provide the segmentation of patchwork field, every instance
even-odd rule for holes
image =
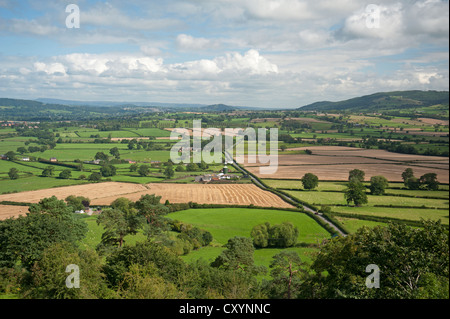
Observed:
[[[0,201],[9,201],[23,203],[37,203],[40,199],[53,196],[53,195],[60,199],[65,199],[68,195],[85,196],[91,199],[91,205],[108,205],[114,200],[119,197],[125,197],[134,201],[138,200],[142,195],[149,194],[155,194],[162,197],[162,202],[168,200],[173,203],[186,203],[191,201],[201,204],[213,204],[246,205],[254,204],[255,206],[288,208],[292,206],[283,201],[277,196],[269,192],[263,190],[252,184],[178,184],[152,183],[144,185],[140,184],[113,182],[104,182],[106,183],[78,185],[16,193],[0,195]]]
[[[309,149],[312,155],[305,154],[278,155],[278,169],[276,173],[271,175],[264,175],[259,173],[259,166],[264,166],[259,163],[245,163],[244,166],[252,173],[263,178],[300,179],[305,173],[312,173],[318,176],[320,180],[347,180],[349,171],[356,168],[364,171],[366,181],[370,180],[370,177],[377,175],[383,175],[390,181],[402,181],[401,173],[407,168],[412,168],[416,176],[419,177],[427,173],[436,173],[439,182],[445,183],[449,183],[449,159],[445,157],[415,155],[394,153],[383,150],[367,149],[333,146],[318,146],[314,147],[303,147],[292,149],[298,151]]]

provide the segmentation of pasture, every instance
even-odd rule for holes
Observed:
[[[223,249],[222,246],[231,238],[235,236],[250,237],[251,229],[255,226],[262,223],[268,222],[272,225],[288,221],[292,222],[299,229],[298,243],[316,244],[320,243],[325,239],[330,238],[330,234],[312,219],[305,214],[298,212],[278,210],[235,208],[215,208],[211,209],[191,209],[168,214],[167,217],[173,220],[179,220],[209,231],[213,236],[213,241],[210,245],[191,252],[187,255],[181,257],[188,262],[201,258],[211,261],[218,256]],[[268,267],[273,256],[283,249],[274,248],[266,248],[262,249],[256,249],[254,254],[255,264]],[[309,261],[311,255],[316,248],[295,246],[287,249],[296,251],[304,261]]]

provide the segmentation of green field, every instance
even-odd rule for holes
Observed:
[[[324,239],[329,238],[330,234],[304,213],[276,210],[253,209],[237,208],[211,208],[209,209],[191,209],[168,214],[167,217],[174,220],[176,219],[188,223],[192,224],[200,228],[210,231],[214,238],[212,243],[208,246],[190,252],[189,254],[180,257],[187,262],[191,262],[199,259],[203,259],[207,261],[213,261],[223,250],[223,246],[231,237],[238,236],[250,237],[251,228],[256,225],[267,221],[273,224],[290,221],[299,229],[298,243],[304,243],[315,244],[319,243]],[[96,223],[97,217],[94,216],[84,218],[88,225],[88,232],[86,236],[80,243],[81,247],[95,248],[97,244],[101,241],[101,236],[103,232],[103,228]],[[273,256],[284,249],[270,248],[256,249],[254,255],[255,264],[268,267]],[[303,261],[309,262],[312,256],[317,250],[312,247],[293,247],[285,249],[296,251],[301,257]],[[124,245],[133,245],[137,242],[147,240],[142,231],[137,234],[126,236]],[[169,232],[176,237],[176,232]]]
[[[299,230],[298,243],[318,244],[325,238],[329,238],[330,234],[312,219],[305,214],[296,212],[276,210],[256,209],[234,208],[216,208],[212,209],[192,209],[168,214],[169,219],[178,220],[192,224],[200,228],[207,230],[212,234],[214,239],[211,247],[207,247],[194,251],[183,257],[186,261],[190,261],[200,258],[211,261],[223,250],[222,246],[231,238],[235,236],[250,237],[251,229],[256,225],[266,222],[273,224],[277,224],[287,221],[292,222]],[[280,251],[280,249],[260,249],[255,251],[255,262],[258,264],[268,266],[273,255]],[[301,247],[293,247],[288,249],[297,251],[302,258],[309,260],[309,255],[316,249]]]
[[[283,189],[285,192],[298,199],[313,205],[319,208],[323,205],[328,205],[334,213],[336,212],[335,218],[343,224],[345,228],[351,232],[355,231],[360,227],[365,225],[370,227],[385,223],[366,220],[366,216],[373,217],[382,217],[391,218],[396,220],[419,221],[423,219],[441,220],[443,224],[449,225],[449,186],[445,184],[441,184],[438,191],[418,190],[411,190],[404,188],[403,183],[390,183],[386,190],[386,194],[381,196],[370,195],[367,189],[368,203],[359,207],[355,207],[346,203],[344,196],[344,192],[347,182],[319,182],[319,186],[314,191],[304,190],[300,180],[287,180],[263,179],[264,184],[274,188]],[[348,214],[355,214],[358,218],[349,218],[339,215],[339,213]],[[402,207],[389,207],[389,205],[396,206],[404,206]],[[368,187],[369,183],[363,183]]]

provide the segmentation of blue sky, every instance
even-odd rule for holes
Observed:
[[[317,101],[328,100],[334,101],[382,91],[418,89],[427,90],[448,90],[449,29],[449,1],[428,0],[377,1],[378,26],[374,28],[368,21],[375,16],[367,10],[371,1],[331,0],[308,1],[304,0],[268,0],[112,1],[22,1],[0,0],[0,97],[32,99],[43,97],[64,99],[134,101],[244,105],[266,107],[297,107]],[[80,9],[80,28],[68,29],[65,23],[67,17],[66,6],[73,3]]]

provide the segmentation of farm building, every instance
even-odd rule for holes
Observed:
[[[206,183],[213,181],[226,180],[234,180],[239,179],[239,176],[232,174],[228,174],[220,173],[218,174],[208,174],[197,176],[195,178],[195,182]]]

